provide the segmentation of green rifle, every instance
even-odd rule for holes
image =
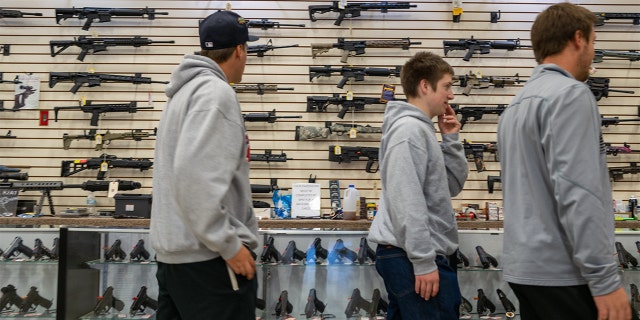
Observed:
[[[131,129],[130,131],[122,133],[112,133],[108,130],[104,133],[98,134],[94,128],[80,135],[70,135],[66,133],[63,134],[63,149],[69,149],[73,140],[77,140],[84,139],[94,141],[96,142],[95,146],[95,150],[102,150],[103,145],[109,145],[112,140],[120,140],[131,139],[135,141],[140,141],[144,138],[146,138],[157,135],[157,128],[154,128],[152,132],[147,132],[142,129]]]
[[[325,121],[325,127],[305,126],[296,126],[295,141],[301,141],[323,138],[325,139],[335,132],[338,136],[355,131],[357,134],[362,133],[368,134],[369,133],[382,133],[382,127],[373,127],[369,125],[362,125],[350,123],[333,123],[330,121]]]
[[[262,95],[266,92],[274,92],[282,90],[294,90],[294,88],[290,87],[285,88],[281,88],[276,85],[270,84],[258,83],[256,84],[249,84],[241,85],[233,84],[232,87],[237,93],[254,92],[258,95]]]
[[[470,71],[469,74],[454,77],[454,81],[456,80],[460,82],[460,87],[464,87],[463,94],[468,96],[472,89],[484,89],[488,88],[492,85],[497,88],[502,88],[508,85],[510,86],[521,83],[526,82],[526,80],[520,80],[517,72],[514,77],[496,77],[492,76],[484,77]]]
[[[410,38],[405,38],[394,40],[346,40],[340,36],[335,43],[311,43],[312,58],[316,58],[320,54],[327,52],[332,49],[335,48],[343,50],[340,62],[346,63],[349,55],[360,55],[364,54],[366,48],[400,48],[403,50],[408,50],[411,45],[419,45],[423,43],[419,42],[414,42],[410,41]]]

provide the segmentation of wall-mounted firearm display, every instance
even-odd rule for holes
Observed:
[[[640,13],[612,13],[598,12],[594,12],[598,20],[595,26],[600,26],[604,25],[606,20],[616,19],[619,20],[632,20],[633,25],[640,25]]]
[[[357,81],[364,81],[365,76],[373,76],[382,77],[399,76],[402,66],[396,66],[393,68],[361,67],[343,66],[334,68],[330,65],[323,66],[309,66],[309,81],[313,81],[314,78],[321,77],[331,77],[332,73],[336,73],[341,74],[342,78],[336,87],[343,88],[346,83],[350,80]]]
[[[157,15],[168,15],[168,12],[156,12],[155,9],[146,7],[142,9],[112,8],[90,7],[78,8],[72,7],[74,8],[56,8],[55,13],[56,23],[60,24],[60,20],[65,20],[72,17],[77,16],[79,20],[87,19],[81,30],[88,30],[94,21],[99,23],[106,22],[110,22],[112,17],[133,17],[137,16],[142,17],[146,15],[148,20],[154,20]]]
[[[255,93],[258,95],[262,95],[267,92],[275,92],[285,90],[289,91],[293,91],[295,89],[292,87],[278,87],[278,85],[272,84],[256,83],[258,84],[231,84],[232,88],[238,93],[248,93],[246,92]]]
[[[334,133],[339,136],[355,131],[356,134],[364,133],[365,134],[373,133],[380,134],[382,133],[382,127],[374,127],[370,125],[364,125],[349,123],[333,123],[330,121],[325,121],[325,127],[307,126],[296,126],[295,141],[302,141],[316,139],[327,139],[330,135]]]
[[[589,87],[595,97],[596,101],[599,101],[602,97],[609,98],[609,92],[613,92],[629,94],[634,94],[634,91],[626,90],[611,89],[609,85],[611,79],[602,77],[589,77],[586,83]]]
[[[152,129],[154,130],[146,131],[142,129],[131,129],[126,132],[118,133],[113,133],[108,130],[104,133],[99,134],[96,129],[92,129],[79,135],[72,135],[65,133],[63,135],[63,149],[68,150],[70,147],[73,140],[87,139],[85,140],[95,141],[95,150],[102,150],[104,145],[109,145],[114,140],[121,140],[130,139],[136,141],[140,141],[144,138],[147,138],[152,136],[156,136],[157,128]]]
[[[253,113],[243,114],[244,121],[247,122],[264,122],[273,123],[277,121],[278,119],[293,118],[302,118],[302,116],[276,116],[276,111],[274,108],[272,111],[265,113]]]
[[[305,24],[284,24],[276,21],[272,21],[267,19],[262,19],[258,20],[249,20],[246,25],[250,28],[259,28],[263,30],[266,30],[271,28],[290,27],[305,27]]]
[[[341,96],[337,93],[334,93],[333,96],[307,96],[307,112],[326,112],[329,105],[334,105],[342,107],[338,113],[339,118],[343,119],[348,110],[357,111],[361,111],[365,109],[365,105],[376,104],[387,104],[379,97],[353,97]]]
[[[25,16],[42,16],[42,13],[35,13],[25,12],[17,10],[10,10],[0,9],[0,18],[21,18]]]
[[[288,158],[286,154],[282,150],[280,154],[276,154],[272,153],[272,150],[268,150],[264,150],[264,154],[259,154],[251,153],[250,156],[250,161],[255,161],[268,162],[266,163],[273,162],[285,162],[288,160],[293,160],[293,158]]]
[[[465,61],[469,61],[474,53],[485,54],[490,53],[491,49],[497,49],[511,51],[521,48],[529,48],[532,46],[526,45],[521,45],[519,39],[501,40],[490,41],[488,40],[477,40],[472,35],[470,39],[448,40],[443,40],[444,54],[446,57],[450,51],[457,50],[465,50],[467,51],[463,59]]]
[[[618,117],[601,117],[601,125],[607,127],[610,125],[617,125],[622,122],[640,122],[640,117],[630,118],[625,118],[621,119]]]
[[[80,110],[85,113],[89,113],[92,115],[90,121],[90,126],[98,126],[99,115],[111,112],[118,112],[137,113],[138,110],[144,110],[153,109],[153,106],[145,107],[137,107],[137,102],[133,101],[123,104],[92,104],[92,101],[87,100],[84,105],[72,106],[58,106],[54,107],[54,121],[57,122],[58,120],[58,114],[60,110]]]
[[[360,55],[364,54],[366,48],[400,48],[403,50],[408,50],[411,45],[419,45],[423,42],[411,42],[409,38],[405,38],[394,40],[346,40],[341,37],[337,39],[337,43],[311,43],[312,58],[316,58],[320,54],[327,52],[333,48],[337,48],[343,50],[340,62],[346,63],[350,55]]]
[[[349,163],[354,160],[358,160],[362,157],[367,158],[367,163],[365,169],[366,172],[371,173],[376,173],[378,170],[377,164],[374,168],[374,164],[376,164],[379,158],[379,147],[347,146],[331,145],[329,148],[329,155],[328,160],[332,162],[345,163]]]
[[[625,142],[622,146],[615,146],[610,143],[605,143],[606,153],[606,154],[616,156],[619,154],[639,153],[640,151],[636,150],[632,150],[630,145]]]
[[[609,50],[595,49],[595,55],[592,63],[599,63],[603,61],[605,57],[610,57],[621,58],[626,59],[630,61],[640,61],[640,52],[635,51],[631,50],[627,51],[615,51]]]
[[[272,40],[270,39],[266,44],[262,45],[256,45],[248,46],[247,49],[247,53],[252,55],[254,54],[258,57],[263,57],[267,51],[271,51],[271,50],[283,48],[298,47],[299,45],[297,44],[281,46],[273,46],[272,44]]]
[[[507,105],[505,104],[500,104],[496,106],[473,106],[461,107],[457,104],[450,104],[455,113],[461,115],[460,124],[461,122],[461,129],[464,127],[465,123],[471,119],[473,121],[481,120],[484,114],[494,114],[499,115],[506,109]]]
[[[519,75],[516,73],[514,77],[488,76],[484,77],[480,74],[474,73],[470,71],[468,74],[458,76],[454,76],[454,82],[459,81],[460,87],[464,87],[463,94],[468,96],[472,89],[485,89],[493,86],[496,88],[502,88],[506,86],[511,86],[517,84],[526,82],[526,80],[520,80]]]
[[[72,40],[54,40],[50,41],[50,50],[52,58],[56,56],[72,45],[81,48],[81,52],[76,59],[82,62],[87,54],[94,54],[98,52],[107,51],[107,47],[120,46],[126,46],[139,47],[154,44],[163,44],[176,43],[172,40],[162,41],[155,41],[148,38],[144,38],[140,36],[135,36],[131,38],[100,38],[94,37],[80,36],[76,39]]]
[[[344,5],[338,1],[332,1],[332,5],[311,5],[308,7],[309,17],[311,21],[318,21],[314,14],[318,13],[323,14],[329,12],[338,12],[339,14],[333,25],[339,26],[345,18],[353,18],[361,16],[361,11],[378,10],[382,13],[386,13],[390,10],[405,9],[415,8],[418,5],[413,5],[409,2],[386,2],[368,3],[364,2],[348,3]]]
[[[67,177],[88,169],[94,170],[99,169],[97,180],[104,180],[109,169],[114,168],[131,168],[140,169],[140,171],[148,170],[152,167],[153,163],[149,158],[119,158],[114,155],[102,154],[101,156],[87,159],[63,160],[61,163],[61,177]]]
[[[636,174],[640,173],[640,166],[639,168],[636,162],[632,162],[628,165],[630,166],[620,167],[609,167],[608,169],[610,178],[614,181],[618,181],[622,179],[624,174]]]
[[[49,72],[49,87],[52,88],[59,82],[73,82],[74,84],[70,90],[70,92],[75,93],[83,86],[90,87],[101,86],[102,83],[121,83],[144,84],[158,83],[163,84],[168,84],[168,81],[155,81],[147,77],[142,77],[140,73],[137,73],[133,76],[126,76],[111,74],[104,74],[81,72]]]

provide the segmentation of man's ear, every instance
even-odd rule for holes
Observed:
[[[418,91],[421,95],[425,95],[429,92],[430,88],[430,85],[426,79],[421,79],[418,86]]]

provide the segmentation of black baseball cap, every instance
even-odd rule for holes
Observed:
[[[199,21],[199,35],[201,48],[208,50],[222,49],[236,46],[236,45],[258,40],[258,36],[249,35],[248,31],[247,20],[232,11],[224,10],[220,10]]]

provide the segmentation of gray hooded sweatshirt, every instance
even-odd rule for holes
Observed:
[[[437,269],[435,262],[436,255],[451,255],[458,247],[457,227],[450,199],[461,191],[468,176],[468,165],[463,146],[458,139],[458,134],[442,134],[442,144],[437,141],[435,126],[431,119],[417,107],[403,101],[392,101],[387,104],[382,127],[383,133],[379,154],[382,189],[378,212],[371,226],[368,239],[380,245],[391,245],[404,249],[413,265],[415,274],[419,275],[429,273]]]
[[[162,113],[157,134],[154,164],[153,185],[153,200],[150,230],[150,240],[160,262],[176,264],[198,262],[221,257],[228,259],[234,256],[243,244],[253,249],[257,247],[257,224],[252,209],[251,192],[249,176],[249,146],[240,107],[236,95],[219,66],[208,57],[187,55],[172,75],[165,92],[169,99]]]

